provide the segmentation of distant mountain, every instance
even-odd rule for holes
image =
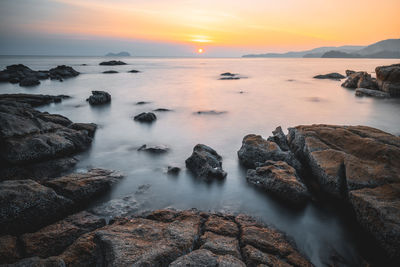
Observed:
[[[334,50],[345,52],[352,52],[357,51],[365,47],[363,46],[342,46],[338,47],[321,47],[309,50],[303,51],[293,52],[281,53],[277,53],[255,54],[245,55],[241,57],[257,57],[276,58],[288,58],[315,57],[321,57],[324,53],[329,51]]]
[[[293,52],[283,53],[282,54],[276,53],[272,53],[253,55],[245,55],[242,57],[268,57],[266,58],[275,57],[293,57],[316,58],[400,58],[400,39],[387,39],[370,45],[365,47],[361,46],[352,46],[330,47],[321,47],[306,51]]]
[[[131,56],[130,53],[126,52],[113,53],[109,52],[111,53],[106,54],[106,56],[115,57],[127,57]]]

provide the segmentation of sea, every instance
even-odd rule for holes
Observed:
[[[398,63],[398,60],[387,59],[255,58],[114,58],[123,61],[128,65],[114,66],[99,66],[100,62],[113,59],[105,57],[1,56],[0,61],[0,70],[11,64],[23,64],[35,70],[47,70],[58,65],[68,65],[79,71],[81,75],[63,81],[45,80],[38,86],[24,88],[16,84],[0,83],[0,93],[60,94],[72,96],[61,103],[38,107],[39,110],[63,115],[75,122],[92,122],[99,125],[90,150],[77,156],[80,160],[73,171],[79,172],[96,167],[116,170],[124,173],[124,178],[104,197],[96,203],[133,196],[140,198],[142,202],[137,211],[165,208],[185,209],[248,214],[284,232],[316,266],[324,266],[340,261],[346,266],[359,266],[375,249],[366,245],[354,218],[341,212],[341,207],[313,200],[301,209],[294,209],[246,182],[246,169],[239,164],[237,152],[245,135],[253,133],[267,138],[276,127],[280,125],[286,134],[287,128],[307,124],[367,125],[400,136],[400,99],[382,99],[355,96],[354,90],[341,87],[341,81],[313,79],[314,75],[335,72],[344,73],[346,69],[369,72],[373,75],[376,66]],[[223,157],[223,168],[228,174],[225,180],[208,182],[193,176],[185,167],[185,161],[191,154],[195,144],[205,144],[215,149]],[[90,106],[86,100],[94,89],[110,92],[112,98],[111,104],[102,106]],[[155,112],[157,119],[153,124],[145,124],[133,120],[134,116],[142,112],[149,112],[159,108],[171,109],[169,112]],[[143,144],[168,146],[169,152],[161,154],[153,154],[138,150]],[[220,80],[220,74],[225,72],[237,73],[243,78],[237,80]],[[167,174],[167,166],[176,166],[183,169],[178,175]],[[117,74],[102,74],[108,70],[117,70]],[[137,192],[144,189],[144,193],[139,197]],[[197,111],[215,111],[201,114]],[[140,73],[128,73],[134,69]],[[139,101],[147,102],[138,106]]]

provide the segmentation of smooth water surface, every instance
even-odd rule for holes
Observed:
[[[172,207],[180,209],[197,208],[203,210],[241,212],[255,216],[285,232],[294,239],[300,249],[318,266],[325,265],[332,253],[337,253],[346,259],[349,264],[359,265],[359,250],[353,231],[344,218],[333,210],[311,203],[302,210],[293,210],[246,183],[245,170],[238,163],[237,152],[245,135],[251,133],[262,134],[266,139],[278,125],[285,129],[295,125],[316,123],[372,126],[394,134],[400,134],[400,99],[357,98],[352,90],[342,88],[339,81],[312,79],[314,75],[335,72],[343,73],[347,69],[362,70],[373,72],[376,66],[397,63],[393,60],[344,59],[197,59],[161,58],[121,58],[130,65],[120,66],[99,66],[98,63],[111,58],[81,57],[0,57],[0,68],[17,63],[25,64],[35,70],[45,70],[60,64],[70,65],[83,74],[75,78],[67,79],[63,82],[44,80],[39,86],[27,88],[5,83],[0,84],[0,93],[15,93],[66,94],[73,97],[60,103],[42,107],[39,110],[62,114],[75,122],[93,122],[99,125],[91,150],[81,155],[77,170],[93,167],[100,167],[118,170],[125,174],[125,178],[115,186],[108,199],[118,198],[132,194],[140,185],[150,184],[149,199],[146,203],[145,209]],[[198,142],[211,146],[223,157],[223,168],[229,173],[225,181],[208,183],[193,177],[186,171],[184,163]],[[100,107],[91,107],[85,100],[92,90],[104,90],[112,94],[112,104]],[[149,125],[133,121],[133,116],[157,108],[169,108],[171,112],[157,113],[157,121]],[[167,154],[153,155],[136,150],[143,144],[168,146],[171,150]],[[240,74],[248,78],[237,80],[218,80],[220,73],[227,71]],[[167,165],[180,166],[183,170],[177,177],[166,174]],[[201,110],[226,111],[219,115],[194,114]],[[107,70],[118,70],[118,74],[101,74]],[[138,69],[141,73],[126,73],[132,69]],[[135,105],[139,101],[149,101],[144,105]]]

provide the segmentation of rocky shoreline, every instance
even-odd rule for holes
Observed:
[[[90,148],[97,126],[92,123],[74,123],[64,116],[37,111],[34,107],[64,101],[68,96],[9,94],[0,96],[0,159],[0,266],[314,266],[287,235],[246,215],[187,210],[165,209],[145,212],[138,210],[129,214],[119,212],[118,207],[110,202],[88,210],[89,205],[106,193],[124,176],[116,171],[95,168],[83,173],[69,173],[77,162],[76,155]],[[286,135],[278,126],[272,136],[265,138],[256,134],[245,135],[237,154],[239,162],[247,171],[244,180],[294,208],[301,207],[312,201],[324,205],[321,194],[343,204],[365,234],[383,250],[390,263],[400,263],[400,137],[366,126],[348,126],[317,124],[291,127]],[[229,175],[223,168],[223,157],[207,145],[197,144],[185,162],[187,168],[196,178],[207,181],[229,179]],[[378,69],[376,82],[368,73],[348,71],[346,85],[379,88],[393,96],[397,96],[398,70],[400,64]],[[110,103],[111,95],[103,91],[94,91],[87,101],[92,105]],[[137,150],[152,153],[168,153],[168,147],[144,145]],[[138,114],[134,119],[139,122],[153,122],[158,118],[151,112]],[[136,205],[133,199],[125,198],[121,200],[122,206]],[[179,172],[179,168],[171,166],[171,173]],[[228,77],[237,74],[223,73]],[[340,77],[335,74],[329,77]]]

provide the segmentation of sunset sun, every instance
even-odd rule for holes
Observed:
[[[196,51],[200,54],[202,54],[204,52],[203,48],[200,48]]]

